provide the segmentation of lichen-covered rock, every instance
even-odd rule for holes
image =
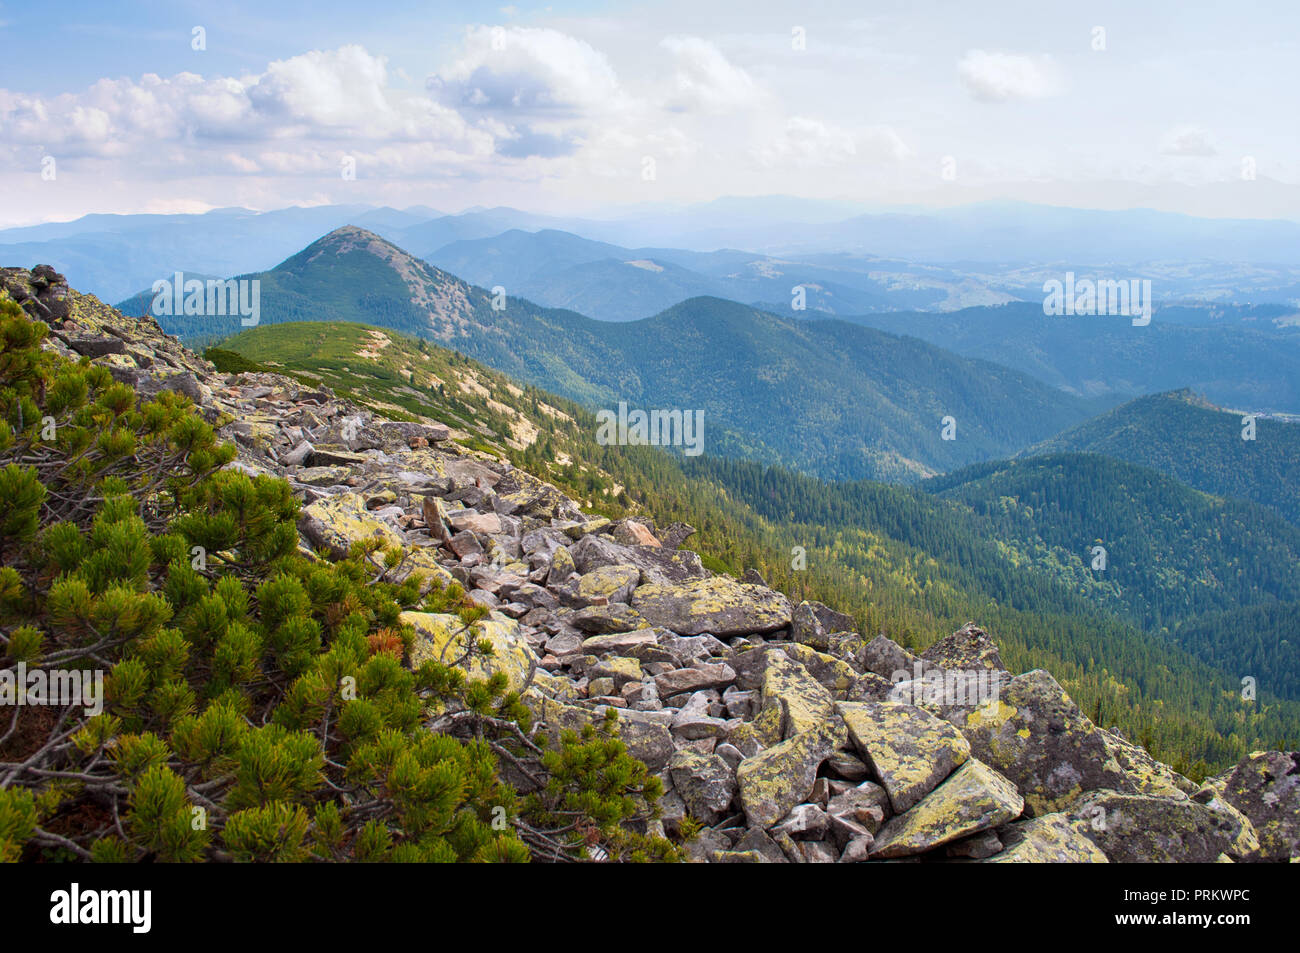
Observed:
[[[578,608],[599,604],[603,605],[628,602],[640,579],[639,570],[630,566],[610,565],[595,568],[582,574],[576,578],[552,585],[552,589],[563,604]]]
[[[1275,861],[1284,861],[1300,856],[1300,752],[1252,752],[1216,783],[1226,800],[1249,818],[1255,829],[1260,845],[1260,857]]]
[[[871,858],[891,858],[920,854],[955,840],[1008,822],[1020,816],[1025,803],[1012,783],[982,762],[971,758],[909,811],[889,820],[876,836]]]
[[[1069,819],[1082,822],[1078,829],[1099,847],[1111,861],[1132,863],[1213,862],[1232,844],[1235,835],[1234,826],[1228,817],[1190,799],[1181,800],[1137,794],[1127,794],[1109,790],[1087,792],[1069,810]]]
[[[1120,768],[1099,732],[1049,673],[1037,670],[1013,678],[998,698],[981,705],[954,722],[970,742],[972,755],[989,765],[1014,782],[1025,799],[1028,815],[1051,813],[1063,809],[1084,791],[1106,788],[1135,793],[1136,787]]]
[[[1107,855],[1082,831],[1086,822],[1071,819],[1062,813],[1051,813],[1005,826],[998,831],[998,837],[1002,842],[1004,849],[982,861],[988,863],[1108,863]]]
[[[340,558],[345,557],[354,542],[377,540],[385,547],[401,547],[405,541],[398,532],[383,522],[373,517],[366,507],[364,497],[356,493],[347,493],[317,501],[303,509],[299,517],[299,530],[306,539],[319,549],[323,549]]]
[[[999,649],[985,631],[971,621],[957,631],[933,644],[921,654],[921,660],[941,669],[1005,671]]]
[[[858,679],[859,675],[848,663],[832,655],[818,651],[809,646],[795,643],[785,646],[784,651],[788,657],[802,665],[808,673],[837,697],[842,698]]]
[[[655,626],[662,626],[682,635],[710,633],[723,638],[736,635],[771,632],[789,626],[792,609],[788,599],[778,592],[753,585],[739,583],[729,577],[719,576],[702,579],[695,579],[674,585],[643,584],[634,591],[631,605]]]
[[[1223,797],[1221,791],[1212,784],[1206,784],[1192,795],[1192,799],[1221,814],[1227,819],[1232,828],[1232,839],[1226,853],[1232,861],[1257,860],[1262,858],[1261,844],[1253,824],[1247,816]]]
[[[417,669],[428,660],[450,665],[463,654],[470,640],[487,640],[492,646],[493,654],[489,657],[476,654],[461,664],[470,677],[484,679],[499,672],[506,676],[510,690],[519,691],[526,687],[535,670],[536,658],[523,636],[518,622],[496,613],[476,623],[477,633],[471,634],[457,615],[441,613],[406,611],[399,616],[399,622],[414,626],[416,638],[410,652],[412,667]]]
[[[921,709],[900,703],[836,703],[835,710],[845,722],[851,740],[888,794],[895,814],[908,811],[970,757],[970,744],[954,726]]]
[[[1097,732],[1117,766],[1131,784],[1136,793],[1148,794],[1178,798],[1197,792],[1198,786],[1169,766],[1155,760],[1141,747],[1115,734],[1098,728]]]
[[[667,765],[675,790],[685,803],[691,816],[707,825],[715,824],[726,813],[736,793],[736,779],[729,766],[718,755],[701,753],[688,749],[682,749],[673,754]]]
[[[916,657],[901,646],[882,634],[871,640],[858,654],[858,661],[862,668],[891,682],[896,682],[895,675],[901,672],[911,675],[918,670]]]
[[[626,633],[636,630],[649,631],[648,622],[641,614],[625,603],[621,602],[613,602],[607,605],[591,605],[581,609],[568,617],[567,621],[576,628],[586,633],[601,634]]]
[[[855,623],[852,617],[835,611],[819,602],[803,601],[793,610],[791,624],[791,638],[794,642],[806,645],[821,651],[829,650],[831,634],[851,629]]]
[[[568,580],[570,576],[577,572],[575,563],[568,549],[561,545],[557,545],[553,551],[546,579],[547,586],[555,586]]]
[[[615,690],[621,689],[623,685],[629,682],[640,682],[644,676],[640,663],[636,659],[622,656],[611,655],[604,658],[588,669],[588,676],[592,679],[608,678],[612,680]]]
[[[632,756],[644,762],[652,774],[661,771],[676,750],[667,727],[645,718],[648,713],[619,710],[615,731]],[[537,720],[552,731],[569,730],[580,732],[586,724],[603,725],[605,718],[605,707],[585,708],[557,701],[535,690],[524,693],[523,700]]]
[[[761,708],[775,707],[780,713],[781,737],[785,738],[819,728],[834,716],[834,701],[829,691],[806,671],[803,666],[787,657],[783,651],[769,653],[760,695]]]
[[[762,711],[751,720],[743,723],[730,730],[727,736],[727,741],[748,757],[777,744],[782,740],[781,729],[781,713],[779,708],[772,707]]]
[[[763,856],[767,862],[776,863],[789,863],[788,859],[777,843],[770,837],[766,831],[758,827],[750,827],[734,846],[735,851],[753,851]]]
[[[785,817],[794,806],[806,800],[814,784],[818,768],[837,746],[834,734],[821,730],[812,730],[791,737],[742,761],[737,771],[737,780],[742,807],[751,826],[769,828]]]
[[[642,584],[670,585],[693,579],[710,578],[696,553],[657,546],[641,545],[625,546],[602,534],[592,534],[584,537],[572,547],[571,553],[579,572],[585,573],[606,565],[635,565],[640,571]]]

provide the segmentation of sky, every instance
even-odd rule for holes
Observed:
[[[626,215],[647,204],[687,204],[735,195],[839,200],[855,207],[948,206],[994,198],[1093,208],[1151,207],[1203,216],[1300,219],[1300,3],[1262,3],[883,0],[868,2],[670,0],[532,4],[337,2],[18,3],[0,0],[0,226],[70,219],[92,212],[190,212],[231,205],[259,209],[330,203],[425,205],[446,212],[499,204],[554,214]]]

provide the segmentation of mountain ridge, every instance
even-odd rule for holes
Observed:
[[[491,670],[511,685],[518,681],[542,724],[573,727],[617,709],[628,749],[664,779],[663,833],[699,831],[695,860],[857,861],[917,856],[936,861],[964,855],[946,848],[972,834],[967,813],[972,802],[997,805],[980,825],[999,837],[982,858],[1056,861],[1286,859],[1295,846],[1284,816],[1268,809],[1266,776],[1283,753],[1248,755],[1222,776],[1200,786],[1150,758],[1141,747],[1092,723],[1047,672],[1006,673],[993,640],[971,623],[916,657],[885,636],[869,639],[836,627],[853,622],[824,605],[791,602],[750,575],[745,583],[711,573],[676,546],[690,529],[656,531],[654,520],[593,518],[545,482],[484,452],[452,445],[447,427],[377,415],[315,386],[257,369],[220,374],[160,334],[152,321],[131,321],[65,288],[58,276],[40,271],[4,276],[34,311],[63,312],[51,348],[66,358],[81,353],[146,395],[151,389],[185,391],[239,453],[236,470],[284,477],[305,504],[297,529],[324,559],[336,559],[380,538],[413,550],[421,572],[473,586],[468,596],[487,611],[484,634],[495,646]],[[1007,678],[1004,703],[957,701],[916,684],[899,710],[890,674],[923,671],[967,670]],[[1155,837],[1114,836],[1085,822],[1098,805],[1104,810],[1144,810]],[[890,738],[909,739],[909,763],[926,767],[919,785],[884,765]],[[817,810],[851,824],[840,838],[821,828],[792,830],[791,821]],[[881,792],[874,813],[858,795],[840,803],[813,793],[818,774],[833,791]],[[426,613],[405,613],[416,648],[439,637]],[[1054,786],[1044,766],[1066,762],[1081,780],[1066,793]],[[1168,846],[1192,827],[1202,832],[1194,848]],[[964,739],[954,756],[947,740],[915,750],[920,737]],[[444,374],[465,359],[443,351],[436,357]],[[877,718],[902,710],[912,728],[881,722]],[[1065,720],[1054,733],[1041,730],[1049,710]],[[704,738],[713,743],[734,760],[700,751]],[[380,355],[387,349],[370,336],[362,349]],[[745,826],[729,834],[734,803]],[[1021,740],[1004,746],[1001,733]]]
[[[271,271],[242,277],[261,281],[263,322],[326,318],[371,323],[437,340],[516,377],[591,405],[636,404],[703,409],[728,433],[754,438],[753,447],[728,436],[727,453],[773,459],[777,452],[793,464],[834,479],[873,476],[912,479],[982,458],[1005,455],[1085,419],[1094,407],[1087,402],[1059,392],[1018,372],[952,355],[923,342],[856,326],[782,318],[724,299],[695,297],[648,319],[614,324],[477,288],[423,262],[374,234],[347,227],[327,235]],[[173,318],[168,329],[192,337],[227,325]],[[960,438],[946,441],[941,434],[947,415],[960,420]],[[412,293],[411,276],[424,283]]]

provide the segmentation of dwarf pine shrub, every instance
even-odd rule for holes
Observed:
[[[147,402],[86,358],[74,362],[40,346],[49,329],[0,295],[0,700],[0,860],[186,861],[381,861],[676,860],[675,846],[645,833],[662,791],[658,780],[628,753],[609,724],[547,738],[502,675],[472,680],[457,663],[492,650],[475,629],[483,614],[456,585],[422,592],[420,576],[395,582],[405,554],[360,544],[343,560],[327,560],[299,550],[296,503],[286,481],[225,468],[236,456],[182,396],[165,391]],[[463,627],[453,657],[412,670],[405,663],[415,633],[398,618],[403,609],[456,613]],[[102,672],[105,699],[100,712],[84,704],[16,704],[19,671],[53,677]]]

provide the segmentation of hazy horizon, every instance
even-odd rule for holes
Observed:
[[[776,4],[630,3],[612,12],[580,2],[483,8],[464,3],[392,4],[358,22],[354,5],[329,3],[231,4],[215,16],[153,2],[118,11],[76,1],[51,12],[0,6],[0,37],[42,34],[61,50],[57,61],[29,44],[10,43],[0,84],[0,180],[10,195],[0,227],[69,220],[88,213],[196,212],[235,206],[261,210],[321,204],[427,205],[443,211],[502,205],[544,214],[581,216],[648,203],[690,204],[728,196],[784,195],[881,207],[944,207],[1008,199],[1083,209],[1153,209],[1214,218],[1300,218],[1300,159],[1284,116],[1300,112],[1300,84],[1271,81],[1295,71],[1297,10],[1279,3],[1253,16],[1162,2],[1135,11],[1119,3],[1092,3],[1085,14],[1004,0],[997,15],[943,2],[878,4],[868,15],[848,3],[793,11]]]

